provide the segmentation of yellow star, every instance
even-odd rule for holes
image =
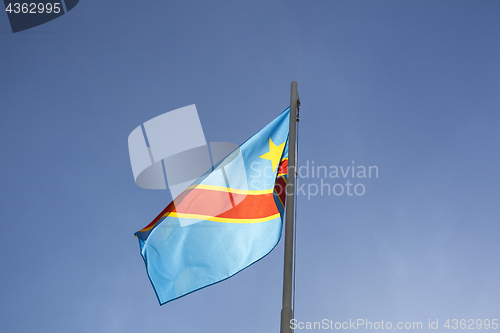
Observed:
[[[280,161],[282,154],[286,141],[281,144],[278,146],[274,144],[270,136],[269,139],[269,152],[266,153],[258,157],[265,159],[270,160],[272,164],[273,171],[274,173]]]

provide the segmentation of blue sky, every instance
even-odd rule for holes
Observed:
[[[1,213],[3,230],[0,317],[4,332],[275,332],[279,330],[283,251],[282,243],[266,258],[228,280],[160,307],[147,277],[134,233],[150,222],[171,200],[167,191],[144,190],[135,185],[128,155],[127,136],[140,124],[167,111],[196,103],[207,141],[242,142],[277,116],[289,103],[290,81],[297,80],[301,102],[299,165],[355,166],[378,166],[378,179],[326,178],[328,184],[362,183],[366,190],[363,196],[333,195],[298,196],[296,318],[301,321],[364,319],[395,322],[439,320],[440,332],[446,319],[496,319],[500,309],[499,175],[500,73],[500,5],[499,1],[169,1],[152,3],[82,0],[70,13],[36,28],[12,35],[6,14],[0,14]],[[299,179],[306,190],[320,184],[320,178]]]

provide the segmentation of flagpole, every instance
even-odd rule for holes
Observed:
[[[285,238],[284,261],[283,286],[283,295],[281,315],[281,333],[291,333],[292,331],[290,323],[293,317],[292,302],[293,263],[294,215],[295,176],[295,157],[296,135],[296,118],[298,94],[297,93],[297,82],[293,81],[291,84],[290,109],[289,135],[288,148],[288,165],[287,176],[285,216]]]

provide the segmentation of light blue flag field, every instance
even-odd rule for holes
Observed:
[[[281,236],[286,190],[286,182],[288,159],[289,107],[284,112],[208,171],[178,196],[145,228],[135,233],[139,240],[141,254],[144,260],[149,278],[161,305],[197,290],[221,281],[230,277],[267,255],[277,244]]]

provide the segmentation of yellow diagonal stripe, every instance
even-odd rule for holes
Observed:
[[[202,189],[219,191],[238,194],[252,195],[269,194],[273,193],[273,189],[261,190],[245,190],[229,188],[221,186],[207,185],[203,184],[199,184],[197,185],[193,185],[187,188],[190,189]]]
[[[194,214],[188,214],[182,213],[172,212],[167,216],[172,217],[191,219],[206,220],[215,222],[228,223],[260,223],[268,221],[280,217],[279,213],[272,215],[268,217],[260,218],[247,219],[229,218],[223,218],[206,215]]]

